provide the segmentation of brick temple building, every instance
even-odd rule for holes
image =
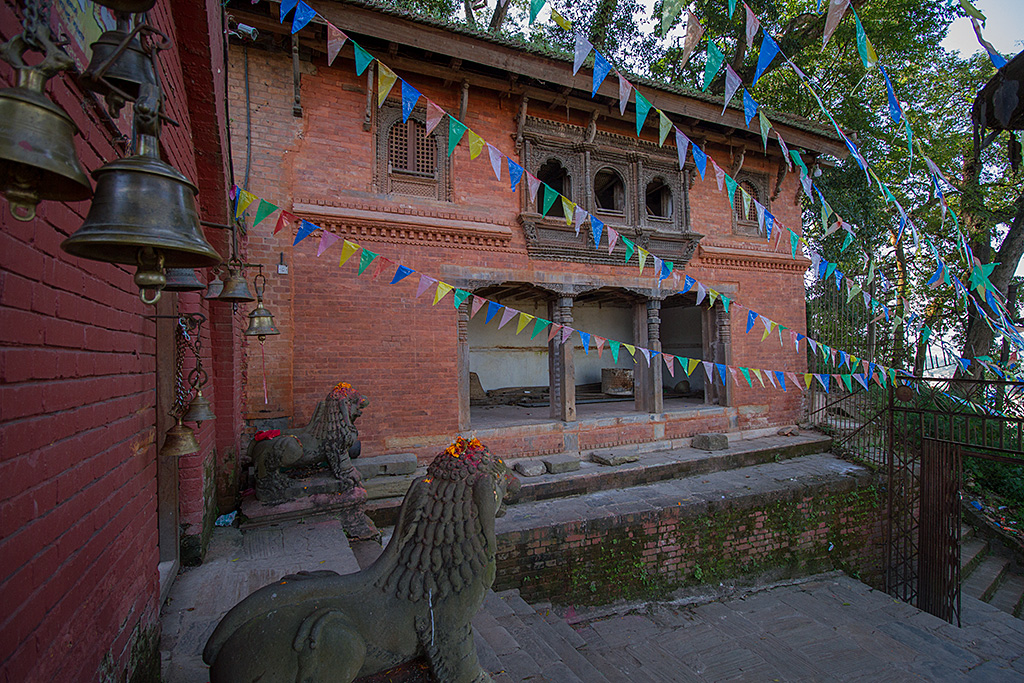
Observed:
[[[516,192],[494,178],[486,151],[473,161],[465,143],[447,157],[447,118],[427,136],[423,99],[403,124],[399,87],[378,107],[375,62],[358,77],[349,45],[327,66],[327,26],[319,17],[292,37],[275,3],[233,4],[235,18],[258,29],[258,40],[229,47],[233,161],[251,192],[393,262],[509,307],[606,338],[686,357],[804,373],[805,354],[745,332],[746,319],[707,299],[697,305],[697,292],[678,294],[684,273],[799,332],[805,327],[803,274],[809,261],[791,256],[788,240],[767,239],[754,214],[718,191],[711,169],[702,182],[689,159],[681,171],[673,144],[658,145],[657,118],[652,116],[638,139],[632,102],[621,116],[614,71],[591,100],[591,73],[586,66],[574,77],[571,61],[478,33],[359,3],[320,1],[311,6],[408,82],[527,170],[641,247],[674,264],[676,277],[664,281],[623,261],[623,250],[594,249],[588,229],[568,227],[557,200],[545,216],[522,182]],[[392,286],[393,266],[372,279],[373,267],[357,277],[355,258],[339,269],[340,243],[318,257],[319,232],[292,247],[296,228],[273,235],[276,215],[248,232],[248,258],[271,267],[267,304],[283,334],[249,350],[244,416],[250,428],[306,423],[315,405],[337,381],[348,381],[372,401],[358,424],[365,454],[411,451],[425,457],[457,432],[473,432],[506,456],[524,456],[684,437],[707,431],[750,432],[799,421],[802,393],[707,382],[702,372],[670,374],[664,364],[585,351],[578,335],[564,345],[473,315],[470,302],[431,306],[433,290],[417,299],[416,275]],[[800,185],[773,139],[764,152],[759,132],[745,126],[742,112],[699,92],[638,82],[645,95],[785,225],[800,225]],[[846,152],[839,140],[806,121],[774,112],[771,118],[788,143],[810,158]],[[632,397],[611,397],[599,387],[614,366],[634,370]]]

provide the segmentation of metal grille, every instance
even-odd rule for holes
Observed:
[[[961,449],[959,445],[932,439],[923,439],[921,455],[921,500],[919,533],[920,561],[918,584],[918,607],[952,624],[954,617],[960,625],[960,504],[959,497],[962,475]]]
[[[389,130],[388,141],[388,161],[389,171],[398,170],[408,170],[408,150],[409,146],[408,131],[406,124],[397,123]]]
[[[424,126],[418,122],[410,119],[407,123],[397,123],[390,129],[388,139],[388,162],[390,171],[433,177],[435,173],[436,163],[436,149],[431,140],[427,137]]]

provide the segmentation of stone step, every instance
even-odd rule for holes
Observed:
[[[973,537],[961,543],[960,555],[961,577],[962,582],[969,576],[972,571],[983,559],[988,552],[989,546],[988,542],[977,537]]]
[[[960,536],[961,544],[975,537],[975,528],[968,524],[961,524],[961,538]]]
[[[989,601],[998,587],[1010,564],[1008,559],[993,555],[988,555],[978,564],[962,582],[961,589],[964,593],[984,601]]]
[[[732,441],[727,449],[711,452],[690,447],[687,439],[678,441],[687,445],[673,445],[662,441],[661,450],[647,451],[653,444],[636,444],[644,447],[635,461],[615,466],[602,465],[595,462],[582,461],[578,470],[556,474],[548,473],[533,477],[520,477],[522,486],[516,503],[545,500],[646,484],[700,474],[705,474],[783,460],[828,451],[832,439],[818,434],[804,433],[794,436],[770,436],[754,439]],[[591,452],[609,458],[621,451],[628,452],[625,446]]]
[[[992,596],[990,603],[1001,610],[1020,618],[1022,603],[1024,599],[1024,576],[1008,572]]]

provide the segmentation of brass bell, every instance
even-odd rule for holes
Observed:
[[[234,304],[251,302],[255,300],[242,273],[242,265],[235,258],[234,262],[228,261],[228,276],[224,283],[222,291],[216,298],[217,301],[229,302]]]
[[[199,444],[192,429],[183,425],[181,418],[178,418],[177,423],[168,430],[165,437],[165,441],[159,453],[159,457],[178,457],[198,452],[200,448]]]
[[[214,420],[215,418],[210,402],[203,395],[201,388],[197,390],[196,395],[190,402],[188,408],[181,419],[184,422],[194,422],[199,426],[204,421]]]
[[[81,77],[84,86],[105,97],[111,116],[118,117],[126,99],[134,100],[138,98],[142,84],[156,84],[156,77],[152,58],[143,48],[139,35],[142,25],[131,31],[129,14],[117,12],[117,29],[105,32],[91,45],[92,57],[88,67]]]
[[[197,277],[194,268],[167,268],[165,272],[166,283],[163,288],[165,291],[186,292],[200,291],[207,288]]]
[[[249,314],[249,324],[244,336],[256,336],[261,343],[265,340],[266,336],[279,335],[280,332],[274,323],[273,316],[264,306],[262,300],[266,279],[262,272],[262,266],[254,281],[256,291],[257,301],[256,307]]]
[[[206,292],[203,298],[208,300],[211,299],[216,299],[223,290],[224,283],[216,269],[213,271],[212,278],[206,288]]]
[[[221,257],[206,240],[200,228],[195,202],[197,188],[176,169],[159,158],[159,91],[154,85],[142,85],[143,93],[135,103],[135,123],[137,131],[137,155],[107,163],[93,173],[97,183],[95,196],[86,219],[78,231],[63,242],[61,247],[71,255],[107,262],[145,266],[149,272],[164,268],[210,267],[220,262]],[[155,286],[155,296],[148,299],[143,292],[143,302],[152,303],[159,299],[159,289]]]
[[[21,56],[30,48],[24,34],[16,36],[2,46],[3,58],[17,69],[17,86],[0,90],[0,192],[6,196],[12,216],[21,222],[34,219],[38,202],[42,200],[75,201],[87,199],[92,193],[90,183],[76,156],[73,140],[77,128],[69,116],[43,94],[46,81],[60,70],[69,69],[73,61],[50,40],[48,29],[38,29],[34,35],[36,41],[46,46],[46,58],[36,66],[27,66]]]

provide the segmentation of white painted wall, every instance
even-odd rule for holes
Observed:
[[[703,360],[703,342],[701,326],[702,312],[698,306],[663,308],[661,312],[661,338],[663,351],[670,354]],[[682,379],[688,379],[692,390],[700,390],[704,387],[703,370],[697,370],[688,378],[676,362],[675,378],[669,375],[667,371],[663,372],[663,384],[670,387]]]
[[[518,315],[499,330],[502,311],[498,312],[489,324],[485,324],[487,309],[486,305],[469,321],[468,334],[470,358],[470,371],[478,374],[483,390],[522,386],[547,386],[549,382],[548,371],[547,334],[549,328],[530,339],[533,328],[532,320],[519,334],[515,334],[519,319]],[[547,319],[548,315],[547,305],[517,303],[513,307],[528,314]]]

